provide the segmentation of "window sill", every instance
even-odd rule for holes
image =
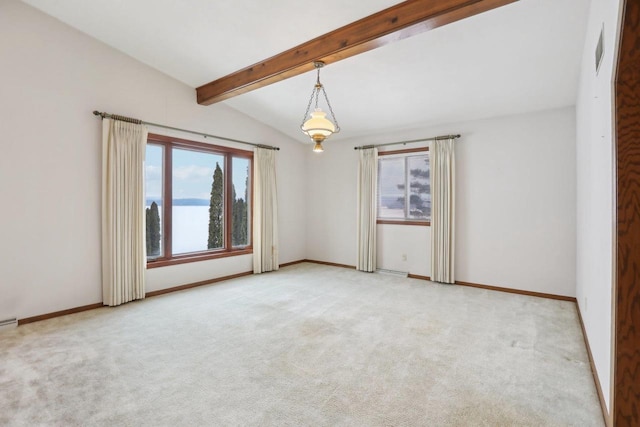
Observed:
[[[203,253],[178,255],[168,259],[166,258],[162,258],[155,260],[147,261],[147,269],[162,267],[181,264],[216,259],[237,256],[252,254],[253,252],[252,246],[251,247],[236,249],[229,251],[222,251],[210,253]]]
[[[376,224],[382,224],[403,225],[424,226],[430,226],[430,221],[420,221],[398,220],[392,220],[378,219]]]

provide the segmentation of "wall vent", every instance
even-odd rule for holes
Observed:
[[[400,277],[404,277],[404,278],[408,277],[408,272],[397,271],[393,270],[383,269],[377,269],[376,272],[380,274],[390,275]]]
[[[1,320],[0,323],[0,331],[11,328],[17,327],[18,323],[16,318],[9,318],[11,319]]]

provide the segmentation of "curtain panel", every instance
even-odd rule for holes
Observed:
[[[361,271],[372,272],[376,271],[376,246],[377,194],[378,156],[378,152],[377,148],[359,149],[358,185],[357,222],[357,269]]]
[[[454,283],[455,225],[455,146],[454,139],[438,140],[432,142],[430,150],[431,168],[432,208],[431,231],[431,279],[436,282],[449,283]]]
[[[145,280],[146,258],[145,231],[144,165],[147,135],[146,126],[115,120],[103,119],[102,193],[102,271],[103,305],[116,306],[133,300],[145,298]]]
[[[253,226],[253,262],[255,274],[279,269],[278,252],[278,217],[277,194],[275,164],[275,151],[270,149],[256,148],[255,153],[253,207],[254,205]]]

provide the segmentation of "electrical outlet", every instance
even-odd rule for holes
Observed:
[[[407,256],[406,254],[402,254],[402,261],[407,261]]]

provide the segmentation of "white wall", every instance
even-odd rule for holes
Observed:
[[[379,268],[404,272],[422,276],[430,276],[431,272],[430,268],[431,250],[430,244],[431,232],[430,227],[426,226],[413,226],[382,224],[377,225],[377,263]],[[406,260],[403,258],[406,254]]]
[[[324,153],[313,153],[310,145],[307,150],[307,178],[309,189],[306,197],[307,211],[307,246],[306,251],[308,259],[324,261],[350,265],[356,265],[356,195],[358,155],[353,148],[354,144],[330,140],[323,144],[325,149]]]
[[[311,259],[354,265],[356,257],[355,231],[357,155],[353,146],[454,133],[463,134],[457,143],[456,250],[456,280],[569,296],[575,296],[575,115],[573,106],[561,109],[404,131],[365,139],[327,142],[323,154],[308,153],[309,181],[313,186],[307,197],[309,221],[307,255]],[[421,275],[430,275],[429,227],[386,225],[379,225],[379,267],[400,270]],[[408,255],[407,263],[400,260],[403,253]]]
[[[613,91],[612,86],[619,28],[620,0],[592,0],[583,54],[579,89],[576,107],[577,145],[577,261],[576,265],[577,297],[598,375],[606,402],[609,407],[611,380],[611,350],[613,269],[614,197]],[[604,24],[604,58],[597,75],[595,68],[595,50],[600,31]]]
[[[324,153],[313,153],[310,145],[307,151],[307,159],[309,191],[307,195],[307,246],[306,250],[308,259],[351,265],[356,265],[356,203],[358,152],[354,150],[355,146],[370,143],[362,140],[342,141],[330,140],[322,144],[326,147]],[[430,257],[429,241],[430,227],[418,226],[378,225],[378,268],[408,272],[419,275],[430,275],[429,265],[424,260]],[[407,254],[407,261],[402,260],[402,254]]]
[[[489,120],[459,125],[457,129],[463,136],[457,152],[456,241],[456,274],[457,280],[567,296],[575,296],[575,113],[573,107]]]
[[[306,158],[303,146],[280,133],[251,119],[224,105],[205,107],[196,105],[194,90],[18,1],[4,0],[0,3],[0,68],[3,72],[0,87],[0,134],[2,138],[2,154],[0,158],[0,198],[2,205],[0,227],[0,319],[15,317],[21,318],[101,302],[100,274],[100,121],[91,114],[94,109],[141,118],[145,120],[246,140],[281,146],[277,162],[278,188],[280,203],[280,262],[285,262],[305,258],[305,206],[298,202],[305,197],[304,175]],[[251,255],[148,270],[147,290],[154,290],[251,270]]]

